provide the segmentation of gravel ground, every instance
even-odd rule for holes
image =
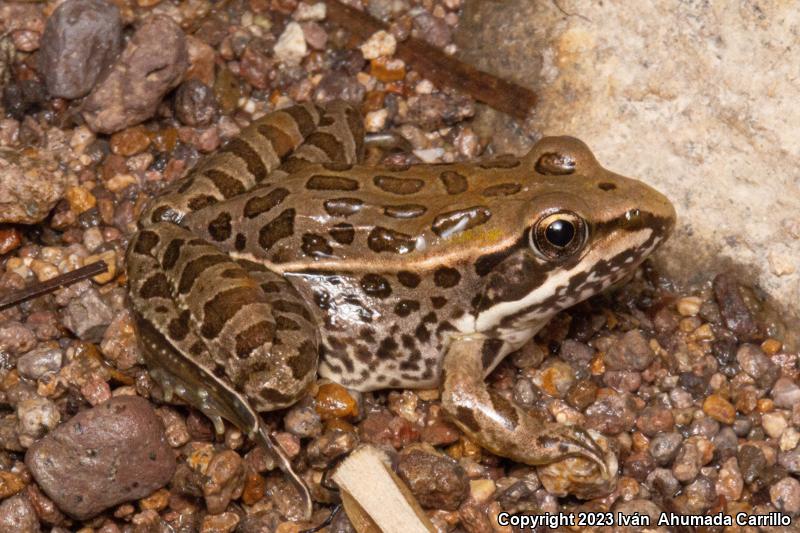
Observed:
[[[391,24],[391,34],[378,34],[362,45],[326,22],[322,5],[286,0],[235,0],[227,2],[142,0],[0,3],[0,82],[3,86],[0,141],[0,295],[104,258],[111,271],[0,313],[0,531],[163,532],[298,532],[325,519],[338,498],[325,481],[325,471],[360,443],[373,443],[390,451],[397,471],[427,510],[438,531],[513,531],[496,523],[499,512],[608,510],[655,515],[664,510],[686,513],[779,511],[795,518],[800,512],[800,395],[797,346],[783,346],[787,331],[759,291],[729,273],[708,273],[708,283],[680,292],[648,264],[625,286],[557,316],[534,341],[508,359],[488,378],[494,390],[548,416],[585,425],[610,437],[619,454],[622,474],[617,490],[605,498],[584,502],[547,493],[533,468],[493,456],[469,441],[443,417],[437,390],[359,394],[322,381],[294,408],[265,416],[309,483],[318,506],[313,524],[293,522],[298,513],[290,487],[268,458],[231,427],[218,439],[205,416],[179,403],[167,403],[144,367],[125,299],[124,252],[144,203],[249,122],[275,108],[295,102],[345,99],[362,105],[368,132],[396,128],[416,149],[407,162],[469,160],[493,152],[491,139],[479,137],[469,125],[475,102],[434,86],[393,56],[396,40],[415,34],[450,52],[461,0],[370,0],[366,10]],[[342,533],[354,531],[342,512],[325,531]],[[756,532],[756,526],[725,531]],[[796,531],[792,526],[759,531]]]

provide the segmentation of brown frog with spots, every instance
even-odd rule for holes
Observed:
[[[483,379],[508,354],[522,346],[556,313],[624,278],[670,234],[675,215],[671,202],[647,185],[604,170],[583,143],[570,137],[543,138],[526,156],[484,162],[380,168],[359,165],[364,147],[361,116],[340,102],[323,109],[309,104],[276,111],[258,120],[172,186],[143,215],[127,256],[130,293],[149,367],[168,393],[174,392],[209,415],[220,432],[225,418],[269,447],[303,492],[307,512],[311,509],[310,497],[284,455],[260,422],[258,413],[292,405],[319,375],[360,391],[399,387],[442,387],[442,405],[464,432],[493,453],[536,466],[563,462],[569,478],[565,491],[587,498],[613,490],[618,462],[602,438],[585,430],[542,419],[486,388]]]

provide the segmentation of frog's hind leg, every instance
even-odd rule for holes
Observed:
[[[589,498],[607,494],[616,484],[618,463],[613,451],[603,449],[586,430],[546,421],[488,388],[485,382],[483,360],[487,349],[494,345],[483,336],[475,335],[453,339],[447,349],[442,368],[442,405],[453,420],[470,438],[495,454],[531,465],[548,465],[569,458],[580,458],[595,466],[589,469],[589,475],[573,470],[562,473],[568,480],[569,491],[579,497]]]
[[[257,413],[291,405],[304,393],[315,376],[319,340],[316,326],[302,299],[282,277],[254,265],[237,263],[215,246],[180,227],[169,223],[158,223],[135,235],[128,252],[129,290],[133,309],[137,317],[146,361],[160,382],[210,417],[218,429],[222,428],[221,419],[226,419],[263,444],[272,452],[280,466],[300,490],[306,515],[310,516],[312,502],[306,486],[293,470],[287,457],[265,429]]]

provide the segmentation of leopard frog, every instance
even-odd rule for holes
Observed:
[[[443,409],[470,438],[494,453],[536,466],[572,459],[586,468],[575,468],[567,491],[584,498],[612,490],[617,474],[616,456],[590,431],[549,421],[488,388],[483,379],[507,355],[526,343],[555,313],[605,289],[626,276],[670,234],[675,215],[671,202],[647,185],[605,170],[581,141],[568,137],[542,138],[524,158],[505,157],[477,163],[382,167],[363,166],[364,140],[361,115],[340,101],[321,108],[308,103],[273,112],[258,120],[176,182],[145,211],[127,255],[129,291],[148,365],[167,393],[175,393],[210,417],[220,432],[226,419],[268,447],[302,492],[307,515],[312,503],[303,483],[257,414],[289,406],[304,394],[318,375],[359,391],[407,387],[441,387]]]

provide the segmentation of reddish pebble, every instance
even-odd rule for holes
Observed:
[[[142,152],[148,148],[151,142],[150,138],[145,130],[142,126],[136,126],[116,133],[111,136],[110,142],[110,146],[113,153],[124,156],[131,156]]]
[[[8,253],[19,247],[22,242],[22,234],[18,229],[11,227],[0,227],[0,255]]]

